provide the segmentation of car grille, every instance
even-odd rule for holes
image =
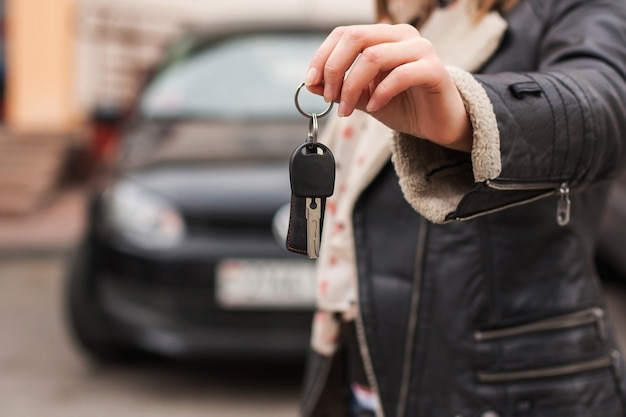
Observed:
[[[308,310],[291,311],[279,310],[224,310],[216,305],[212,286],[202,286],[196,285],[184,286],[179,284],[161,282],[149,284],[145,281],[131,280],[126,277],[122,279],[118,277],[108,277],[102,281],[101,295],[132,306],[143,315],[150,314],[155,321],[175,324],[179,326],[205,326],[257,330],[278,325],[282,327],[300,329],[308,327],[311,321],[312,312]]]
[[[257,210],[250,212],[247,210],[239,209],[240,212],[232,211],[225,213],[214,213],[210,216],[203,216],[185,215],[185,219],[188,231],[193,235],[212,234],[244,234],[244,233],[257,235],[262,232],[269,236],[272,232],[272,223],[275,210],[264,212]]]
[[[106,298],[114,298],[134,307],[139,311],[152,315],[158,319],[191,326],[213,326],[257,329],[277,325],[289,328],[300,329],[309,325],[313,312],[309,309],[295,310],[273,309],[240,310],[234,309],[224,309],[215,302],[215,261],[179,261],[147,259],[121,253],[110,248],[109,256],[103,256],[100,263],[100,294]],[[116,260],[108,263],[107,258]]]

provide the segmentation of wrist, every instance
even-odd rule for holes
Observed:
[[[453,133],[450,140],[442,145],[450,149],[469,153],[472,151],[473,141],[473,131],[471,122],[468,115],[466,112],[460,117],[456,129],[452,129]]]

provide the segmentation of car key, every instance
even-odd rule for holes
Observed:
[[[290,177],[293,199],[304,199],[304,209],[292,209],[292,216],[303,216],[306,221],[306,253],[308,257],[314,259],[319,256],[319,251],[325,204],[325,200],[333,194],[335,177],[335,162],[331,151],[324,145],[320,143],[305,142],[294,151],[290,160]]]
[[[328,114],[333,105],[333,103],[321,114],[307,113],[302,110],[298,101],[298,95],[304,84],[303,82],[296,91],[295,103],[299,112],[310,119],[308,136],[305,142],[297,147],[292,153],[289,163],[289,171],[292,193],[289,226],[286,242],[287,249],[296,253],[305,254],[312,259],[318,258],[320,246],[326,198],[333,194],[335,178],[335,162],[331,151],[324,145],[317,142],[318,124],[318,118]]]
[[[307,224],[307,256],[312,259],[318,258],[319,256],[320,243],[321,225],[321,204],[320,199],[314,198],[306,198],[306,209],[305,209]]]

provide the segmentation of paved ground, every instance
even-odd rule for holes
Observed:
[[[40,252],[61,251],[66,250],[73,245],[81,233],[84,223],[85,186],[66,186],[50,197],[41,208],[30,214],[16,215],[0,215],[0,255],[7,257],[7,255]]]
[[[0,258],[0,374],[0,414],[4,417],[173,417],[292,417],[296,415],[301,369],[296,364],[272,369],[261,365],[251,368],[226,364],[180,365],[155,362],[148,362],[129,367],[105,368],[94,366],[76,351],[67,336],[62,317],[61,297],[64,257],[58,253],[33,256],[9,257]]]

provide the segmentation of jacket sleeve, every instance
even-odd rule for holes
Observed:
[[[546,24],[538,46],[539,56],[536,71],[473,75],[456,68],[449,68],[467,108],[474,129],[474,142],[471,155],[445,149],[430,142],[399,133],[394,137],[393,158],[405,196],[415,209],[430,220],[439,223],[457,219],[465,219],[532,201],[545,196],[579,191],[594,183],[612,179],[626,162],[626,142],[623,136],[626,131],[626,15],[624,2],[619,0],[583,1],[556,0],[543,3],[535,12],[544,14],[538,18]]]

